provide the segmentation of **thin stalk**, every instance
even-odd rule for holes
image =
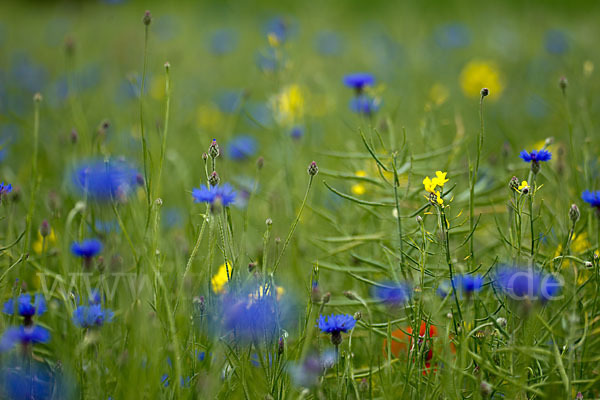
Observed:
[[[162,173],[163,169],[164,159],[166,151],[168,131],[169,127],[170,105],[170,77],[169,73],[170,69],[170,64],[165,62],[165,94],[166,98],[165,111],[165,117],[163,133],[163,138],[161,147],[159,167],[156,188],[156,192],[157,196],[160,196],[160,190]]]
[[[284,243],[283,247],[274,265],[272,274],[274,275],[281,261],[283,255],[289,243],[297,225],[300,219],[301,215],[306,203],[313,181],[314,175],[309,175],[309,180],[307,188],[300,209]]]
[[[480,128],[478,136],[477,149],[475,167],[471,174],[469,205],[470,214],[469,215],[469,224],[471,235],[469,241],[469,257],[471,265],[472,265],[474,257],[473,258],[474,250],[474,231],[473,233],[474,225],[474,190],[478,177],[478,172],[480,161],[481,152],[483,144],[484,132],[483,107],[483,101],[485,96],[481,94],[480,101],[479,117],[480,119]]]
[[[144,56],[142,77],[140,95],[140,130],[142,142],[144,175],[147,203],[147,210],[148,214],[147,218],[146,229],[147,229],[150,221],[151,203],[150,181],[149,180],[147,161],[148,157],[148,151],[144,128],[143,115],[143,99],[145,87],[147,64],[147,55],[148,39],[149,25],[145,25],[144,46]]]
[[[451,284],[459,318],[459,320],[462,325],[462,315],[460,305],[458,299],[458,295],[453,277],[453,270],[451,258],[450,253],[449,240],[449,236],[447,230],[447,220],[443,208],[439,208],[439,221],[441,230],[443,235],[444,241],[445,252],[447,265],[448,265]]]
[[[399,180],[396,165],[396,155],[395,153],[392,159],[393,163],[394,177],[394,182],[393,186],[394,190],[395,205],[397,214],[396,221],[397,219],[397,225],[399,245],[400,259],[400,264],[401,270],[406,279],[406,272],[404,269],[404,262],[403,239],[403,234],[402,227],[401,214],[399,204],[398,192]]]
[[[34,102],[34,118],[33,139],[34,143],[32,163],[31,187],[31,191],[29,207],[26,219],[26,229],[27,231],[24,246],[25,252],[29,251],[31,236],[31,228],[33,215],[35,208],[39,185],[40,185],[40,178],[38,175],[38,163],[39,141],[39,121],[40,105],[42,98],[40,94],[36,93],[33,98]]]

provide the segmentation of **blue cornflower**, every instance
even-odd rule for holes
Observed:
[[[444,49],[453,49],[465,47],[469,45],[471,41],[471,34],[467,26],[461,23],[456,22],[443,25],[437,28],[434,34],[434,38],[438,46]]]
[[[232,138],[229,142],[226,147],[226,155],[230,158],[234,160],[243,160],[248,158],[254,155],[257,149],[257,142],[255,138],[251,136],[245,135],[239,135],[239,136]]]
[[[3,182],[1,183],[0,184],[0,197],[9,193],[12,191],[12,185],[10,184],[6,184]]]
[[[71,251],[73,255],[87,259],[91,259],[93,257],[99,254],[102,250],[103,246],[101,242],[97,239],[86,239],[80,242],[73,242],[71,246]]]
[[[82,163],[73,173],[72,179],[76,187],[82,195],[86,195],[91,199],[102,202],[106,202],[115,199],[125,200],[133,191],[137,185],[143,184],[143,177],[131,166],[126,161],[120,160],[98,160]]]
[[[520,153],[520,157],[523,161],[528,162],[546,162],[551,160],[552,156],[551,152],[544,149],[538,150],[540,151],[534,150],[528,153],[525,149]]]
[[[519,300],[526,298],[533,300],[539,299],[545,301],[552,299],[559,293],[562,285],[554,276],[536,271],[532,268],[521,268],[517,267],[503,266],[497,271],[494,284],[502,290],[506,295]]]
[[[351,111],[361,114],[370,115],[379,110],[380,104],[380,100],[363,94],[355,97],[350,100],[349,107]]]
[[[194,200],[194,202],[198,203],[203,202],[214,204],[216,201],[221,203],[224,206],[228,206],[235,201],[236,193],[230,184],[226,183],[221,186],[220,185],[212,186],[204,186],[204,185],[199,188],[194,188],[192,193]]]
[[[375,84],[375,80],[372,74],[366,73],[353,73],[344,76],[343,81],[344,84],[349,87],[355,89],[358,93],[362,92],[365,86],[371,86]]]
[[[546,32],[545,37],[545,47],[548,52],[552,54],[561,54],[566,53],[569,49],[569,41],[567,35],[563,31],[556,29],[551,29]]]
[[[479,292],[482,288],[484,279],[482,275],[463,274],[458,276],[454,277],[454,282],[457,289],[465,293],[469,294],[475,292]]]
[[[373,287],[373,295],[378,299],[384,303],[389,305],[396,306],[403,304],[410,299],[410,288],[406,284],[387,281],[388,282],[383,282],[378,286]]]
[[[237,37],[236,33],[232,30],[228,29],[222,29],[214,32],[210,39],[210,50],[216,55],[223,55],[232,52],[235,48],[237,44]]]
[[[353,316],[346,314],[332,314],[328,317],[320,315],[317,321],[318,323],[318,328],[324,333],[328,333],[332,335],[331,340],[334,345],[337,346],[341,343],[342,339],[341,333],[344,332],[345,333],[350,330],[354,328],[356,321]]]
[[[20,343],[24,345],[28,345],[34,343],[47,343],[50,338],[50,334],[48,330],[40,326],[34,325],[30,325],[26,326],[9,327],[4,333],[0,341],[0,352],[4,352],[13,348],[15,344]]]
[[[111,322],[114,316],[113,311],[108,309],[103,310],[101,304],[92,304],[88,306],[78,306],[73,313],[73,320],[74,324],[82,328],[86,328],[101,327],[106,322]]]
[[[600,209],[600,191],[590,192],[589,190],[585,190],[582,194],[582,199],[592,207]]]
[[[32,304],[32,296],[29,294],[21,294],[17,300],[17,314],[30,320],[35,315],[42,315],[47,309],[44,296],[36,293],[34,302]],[[14,315],[15,309],[15,302],[13,297],[4,303],[3,308],[3,312],[9,315]]]
[[[239,293],[231,293],[224,296],[222,305],[224,314],[223,323],[225,330],[235,332],[236,338],[243,340],[250,340],[258,336],[273,339],[277,334],[279,326],[284,317],[281,312],[280,305],[277,300],[277,296],[271,286],[262,287],[250,286],[243,288]]]
[[[3,357],[2,368],[0,371],[0,392],[3,398],[17,400],[28,399],[49,400],[59,397],[62,399],[73,399],[75,392],[72,382],[65,373],[59,373],[51,368],[44,362],[38,362],[34,358],[15,355],[16,356]]]
[[[301,126],[295,126],[291,129],[290,134],[293,139],[301,139],[304,134],[304,128]]]

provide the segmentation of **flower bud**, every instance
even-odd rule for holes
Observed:
[[[533,160],[531,163],[531,171],[532,171],[534,175],[537,175],[539,173],[540,169],[540,165],[539,161]]]
[[[47,220],[44,220],[41,224],[39,230],[42,237],[44,238],[50,235],[51,231],[50,225],[49,224]]]
[[[485,398],[489,397],[491,394],[493,389],[491,385],[487,382],[486,381],[482,381],[480,385],[480,392],[482,397]]]
[[[208,154],[207,153],[203,153],[202,155],[202,159],[203,161],[207,161],[208,157]]]
[[[210,175],[208,181],[209,179],[209,183],[211,186],[215,186],[219,184],[220,180],[220,178],[217,172],[215,171],[213,171]]]
[[[568,81],[566,77],[564,76],[562,76],[559,80],[559,86],[563,93],[565,92],[568,85]]]
[[[70,140],[72,144],[76,144],[78,141],[78,132],[73,128],[70,133]]]
[[[577,206],[576,204],[572,204],[570,209],[569,212],[569,217],[572,222],[575,223],[579,220],[580,216],[580,211]]]
[[[501,317],[500,317],[498,318],[497,318],[496,322],[500,327],[505,328],[507,325],[507,320],[505,318]]]
[[[356,321],[360,321],[362,318],[362,313],[359,311],[357,311],[356,313],[355,311],[354,318]]]
[[[148,10],[146,10],[144,14],[143,19],[142,19],[145,26],[149,26],[152,21],[152,16],[150,11]]]
[[[346,297],[351,300],[358,300],[357,294],[351,291],[344,291],[343,293],[345,297]]]
[[[509,188],[514,190],[517,191],[520,184],[519,179],[515,176],[514,176],[510,179],[509,184]]]
[[[257,266],[257,262],[250,262],[248,265],[248,272],[251,273],[254,271]]]
[[[218,145],[216,139],[213,139],[210,146],[209,145],[208,153],[211,158],[217,158],[220,154],[219,146]]]
[[[417,223],[421,224],[423,222],[423,218],[419,215],[417,215],[416,220]]]
[[[331,297],[331,293],[330,292],[326,292],[321,299],[321,301],[324,305],[325,304],[329,303]]]
[[[318,172],[318,167],[315,161],[312,161],[309,166],[307,171],[310,176],[315,176]]]
[[[257,167],[259,170],[263,168],[264,164],[264,157],[260,156],[257,160],[256,163]]]
[[[273,222],[271,218],[267,218],[265,222],[267,226],[271,226]]]
[[[482,88],[480,92],[481,96],[481,97],[485,97],[489,95],[489,89],[487,88]]]

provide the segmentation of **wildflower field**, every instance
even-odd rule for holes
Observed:
[[[600,399],[600,164],[598,50],[600,3],[580,1],[428,2],[344,1],[302,2],[1,1],[0,12],[0,399]]]

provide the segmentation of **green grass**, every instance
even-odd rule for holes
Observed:
[[[508,3],[484,5],[465,2],[410,4],[331,1],[299,4],[258,3],[105,4],[101,2],[10,2],[0,5],[0,170],[0,181],[13,184],[13,191],[0,197],[0,301],[26,293],[44,293],[49,310],[32,320],[50,332],[50,341],[0,352],[0,397],[9,399],[8,382],[22,388],[44,375],[50,382],[54,398],[118,399],[191,398],[422,399],[437,398],[574,399],[579,391],[585,399],[600,397],[599,229],[598,213],[581,199],[581,191],[598,189],[598,100],[597,4]],[[114,160],[127,159],[140,175],[130,194],[101,202],[75,189],[72,174],[83,160]],[[562,281],[560,296],[547,302],[507,297],[494,281],[501,265],[531,266]],[[377,82],[367,93],[382,102],[378,111],[367,116],[354,113],[347,107],[355,93],[341,82],[346,73],[370,71]],[[247,201],[227,207],[193,202],[192,190],[208,182],[213,171]],[[114,311],[113,321],[85,330],[73,324],[73,313],[95,287],[103,294],[103,307]],[[316,326],[318,315],[353,314],[357,323],[336,347]],[[460,274],[483,275],[484,289],[472,295],[439,297],[438,289],[451,290],[450,277]],[[374,290],[391,282],[408,285],[410,301],[390,308],[375,297]],[[258,150],[242,162],[229,157],[228,141],[240,133],[255,137]],[[71,243],[93,237],[104,243],[101,254],[86,262],[71,253]],[[440,191],[445,207],[431,203],[421,181],[445,171],[449,180]],[[545,148],[553,153],[537,175],[519,157],[519,151]],[[213,33],[226,27],[235,37],[232,52],[216,56],[209,47]],[[266,21],[283,15],[291,36],[279,43],[267,37]],[[323,55],[315,47],[324,30],[329,32],[335,54]],[[22,324],[23,318],[2,313],[0,332]],[[257,66],[258,54],[272,55],[277,67],[267,71]],[[464,70],[478,61],[492,69],[479,78]],[[527,195],[508,187],[513,175],[530,186]],[[299,376],[310,361],[326,362],[313,376]],[[222,293],[211,281],[226,263]],[[204,158],[214,137],[223,154]],[[38,229],[46,219],[54,234],[42,239]],[[572,204],[578,205],[581,216],[575,223],[568,213]],[[153,20],[146,28],[141,20],[148,6]],[[300,140],[290,136],[293,126],[304,127]],[[491,88],[488,97],[478,95],[483,86]],[[558,80],[565,75],[568,83],[562,91]],[[307,173],[313,159],[319,173]],[[222,101],[235,92],[235,102]]]

